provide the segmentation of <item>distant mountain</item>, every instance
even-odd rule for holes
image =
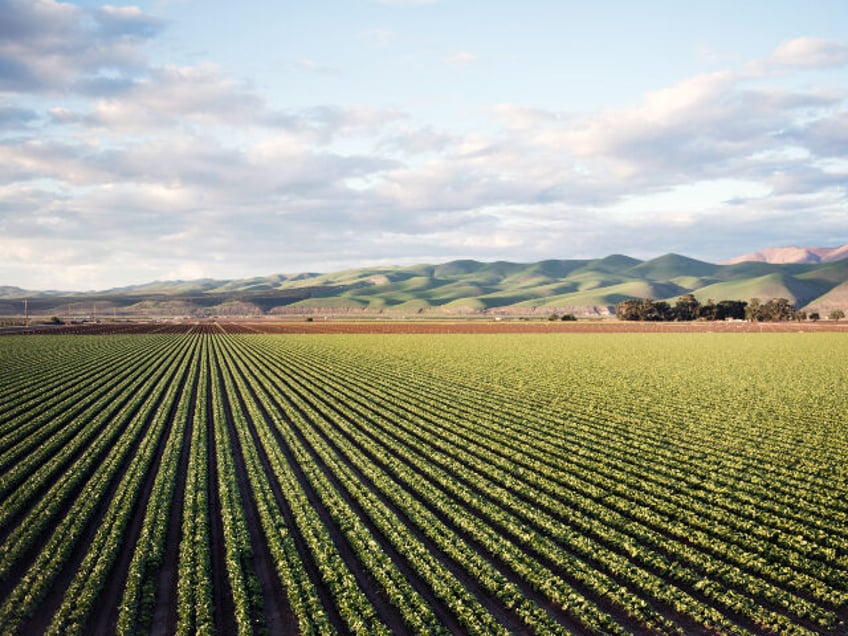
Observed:
[[[722,262],[722,264],[728,265],[746,262],[763,262],[773,264],[806,264],[834,262],[848,258],[848,244],[834,248],[809,248],[793,246],[785,247],[772,247],[750,253]]]
[[[37,291],[27,290],[14,286],[4,286],[0,285],[0,299],[7,298],[20,298],[43,297],[60,295],[70,293],[52,290],[44,291]]]
[[[0,286],[0,298],[15,298],[22,297],[26,294],[26,290],[18,287],[12,286]]]
[[[840,253],[848,253],[848,247],[814,251],[818,262],[778,264],[754,260],[717,265],[670,253],[644,262],[621,254],[598,259],[548,260],[532,263],[461,261],[400,267],[368,267],[329,273],[307,273],[225,280],[166,281],[96,292],[33,292],[10,287],[0,288],[0,316],[21,315],[26,297],[30,316],[55,316],[77,320],[130,317],[172,317],[288,315],[382,315],[399,317],[417,315],[471,315],[546,316],[552,313],[573,313],[578,316],[609,315],[617,303],[634,298],[673,299],[692,292],[700,301],[787,298],[797,307],[824,313],[837,308],[848,310],[848,258],[831,260]]]

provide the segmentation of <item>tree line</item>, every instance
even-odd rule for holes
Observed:
[[[635,321],[682,321],[705,320],[710,321],[733,320],[763,321],[818,320],[821,316],[816,312],[808,313],[796,310],[787,298],[773,298],[764,302],[758,298],[753,298],[748,301],[736,300],[721,300],[717,302],[709,300],[703,305],[690,293],[677,298],[673,305],[666,301],[650,299],[633,299],[622,301],[615,306],[615,316],[622,320]],[[843,310],[834,310],[829,315],[830,320],[838,320],[845,317]]]

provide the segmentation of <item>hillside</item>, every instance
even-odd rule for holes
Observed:
[[[26,297],[29,315],[73,320],[119,317],[302,315],[340,314],[349,315],[487,315],[544,316],[554,312],[608,316],[616,303],[632,298],[674,299],[689,292],[702,301],[712,300],[786,297],[798,307],[823,312],[838,308],[848,309],[848,259],[810,264],[776,264],[759,261],[717,265],[671,253],[645,262],[618,254],[599,259],[548,260],[532,263],[457,261],[401,267],[371,267],[328,273],[279,274],[246,279],[157,282],[97,292],[35,292],[12,287],[0,287],[0,316],[22,316]]]
[[[809,248],[795,246],[767,248],[730,259],[721,263],[729,265],[746,262],[762,262],[772,264],[806,264],[834,262],[848,258],[848,244],[832,248],[813,247]]]

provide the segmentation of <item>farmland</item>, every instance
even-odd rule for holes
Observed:
[[[0,630],[4,633],[306,633],[845,634],[848,626],[848,342],[844,333],[482,333],[281,335],[207,326],[175,333],[0,338]]]

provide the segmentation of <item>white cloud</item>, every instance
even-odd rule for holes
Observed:
[[[100,9],[89,10],[51,0],[0,0],[0,73],[0,92],[28,91],[49,93],[73,89],[78,83],[105,73],[117,75],[142,71],[146,64],[142,50],[143,45],[163,29],[161,21],[132,7],[119,8],[107,6]]]
[[[371,134],[408,115],[400,110],[363,107],[316,106],[295,110],[274,109],[263,96],[238,83],[214,65],[170,66],[152,69],[148,76],[133,83],[132,87],[113,96],[101,98],[86,110],[57,106],[48,109],[48,115],[55,124],[75,125],[91,128],[105,137],[121,139],[133,134],[160,135],[173,135],[175,131],[193,130],[209,136],[213,140],[226,131],[245,133],[263,130],[282,130],[306,143],[328,144],[339,136]]]
[[[590,165],[597,163],[600,169],[611,169],[623,178],[651,180],[655,185],[683,183],[708,177],[717,178],[730,177],[754,163],[753,158],[762,152],[778,150],[787,144],[786,131],[794,129],[799,118],[804,117],[814,122],[827,117],[829,112],[843,103],[844,95],[786,91],[782,89],[759,87],[744,76],[725,72],[693,77],[667,89],[647,94],[640,106],[603,112],[581,120],[570,120],[560,127],[549,127],[539,132],[539,141],[575,155]]]
[[[779,67],[815,68],[819,69],[845,66],[848,62],[848,47],[838,42],[806,37],[802,37],[782,42],[767,60],[767,64]]]
[[[295,69],[326,76],[341,76],[342,74],[341,70],[336,67],[323,64],[313,59],[304,58],[296,61],[291,66]]]
[[[408,156],[418,156],[444,152],[450,147],[456,145],[459,141],[458,137],[445,132],[437,131],[428,126],[423,128],[416,128],[406,127],[392,133],[379,142],[378,148],[402,153]]]
[[[555,113],[541,109],[514,104],[498,104],[493,109],[494,115],[499,121],[509,129],[518,130],[531,130],[560,122],[560,117]]]
[[[834,112],[828,112],[823,116],[792,127],[786,131],[785,136],[806,148],[814,155],[821,157],[843,158],[848,156],[848,107]]]
[[[448,58],[448,61],[453,64],[459,66],[467,66],[475,64],[479,61],[479,56],[468,51],[462,51],[457,52]]]
[[[192,121],[203,124],[242,125],[253,123],[262,115],[266,107],[262,99],[238,86],[234,80],[222,74],[217,67],[210,65],[184,67],[168,66],[156,70],[147,78],[135,83],[131,89],[116,97],[100,100],[93,114],[92,122],[116,130],[141,130],[173,125],[182,121]]]
[[[798,232],[798,239],[845,235],[846,169],[839,161],[848,154],[848,90],[811,88],[803,79],[848,63],[847,46],[805,37],[783,43],[765,58],[733,70],[696,75],[642,96],[628,106],[587,113],[561,112],[518,102],[494,105],[452,125],[430,119],[418,103],[356,105],[344,102],[294,108],[212,64],[153,66],[145,55],[145,45],[162,31],[162,23],[134,7],[81,8],[45,0],[0,2],[0,126],[0,246],[28,266],[3,265],[2,282],[37,280],[40,287],[91,287],[175,276],[256,274],[301,268],[326,270],[336,266],[463,257],[520,259],[599,256],[616,251],[640,256],[638,238],[651,235],[661,248],[699,255],[693,248],[720,250],[730,227],[741,244],[756,235],[787,243],[778,233]],[[305,56],[290,67],[312,73],[339,75],[338,69]],[[378,47],[397,42],[394,31],[376,28],[360,35]],[[461,50],[446,60],[461,67],[480,61],[474,53]],[[724,258],[758,245],[721,253]],[[440,102],[432,110],[452,108]]]

